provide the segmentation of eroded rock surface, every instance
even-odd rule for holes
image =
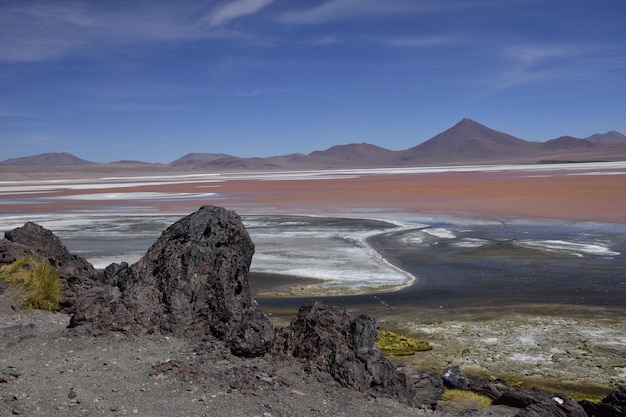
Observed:
[[[621,417],[626,415],[626,386],[620,386],[613,391],[608,395],[599,403],[595,403],[588,401],[583,401],[580,403],[589,416],[600,417]]]
[[[539,388],[535,388],[527,390],[511,387],[501,380],[486,380],[481,377],[468,378],[468,389],[475,392],[485,395],[493,400],[493,405],[503,405],[519,409],[515,416],[520,417],[552,416],[559,417],[587,417],[587,414],[580,404],[564,394],[551,394]],[[459,369],[457,376],[464,375]]]
[[[238,215],[221,207],[205,206],[194,213],[183,218],[166,229],[145,255],[134,265],[122,264],[109,266],[104,275],[104,285],[79,294],[71,325],[94,334],[121,331],[135,335],[163,332],[191,339],[201,339],[210,335],[226,341],[234,353],[244,356],[257,356],[264,353],[273,339],[273,326],[251,298],[247,277],[254,246]]]
[[[274,350],[277,355],[286,355],[303,361],[307,370],[325,372],[342,385],[362,391],[398,399],[403,403],[418,407],[434,407],[443,389],[442,381],[434,375],[403,367],[395,368],[375,345],[378,328],[376,319],[363,315],[353,319],[343,307],[329,306],[316,301],[303,305],[292,323],[277,334]]]
[[[93,266],[82,257],[71,253],[56,235],[47,229],[33,222],[28,222],[23,226],[5,233],[5,239],[0,242],[0,264],[8,264],[23,256],[31,255],[42,260],[46,260],[58,271],[63,290],[61,305],[63,312],[70,313],[74,311],[74,304],[78,293],[92,287],[97,284],[97,273]]]

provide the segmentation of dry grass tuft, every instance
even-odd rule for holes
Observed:
[[[20,297],[20,308],[27,309],[39,309],[53,311],[58,310],[62,292],[61,284],[58,272],[46,261],[40,261],[30,256],[26,256],[18,259],[13,263],[0,267],[0,279],[6,283],[8,289],[16,291]]]
[[[376,341],[377,347],[387,355],[400,356],[412,355],[417,352],[432,350],[432,347],[427,342],[419,341],[413,338],[385,330],[379,330]]]
[[[445,401],[457,405],[452,408],[465,409],[469,409],[477,407],[484,408],[490,406],[492,401],[489,397],[475,393],[475,392],[456,389],[451,389],[444,392],[441,398],[442,401]]]

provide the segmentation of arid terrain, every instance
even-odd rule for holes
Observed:
[[[220,205],[244,214],[299,213],[327,215],[384,211],[499,219],[558,219],[578,222],[626,223],[626,163],[615,163],[485,167],[481,166],[438,169],[340,170],[273,172],[252,172],[215,174],[183,171],[95,170],[83,167],[67,170],[57,167],[2,167],[0,210],[5,214],[74,213],[79,216],[81,212],[187,213],[204,204]],[[357,394],[346,402],[346,391],[326,381],[308,380],[289,366],[254,371],[262,378],[279,381],[277,389],[264,387],[264,395],[228,388],[228,376],[234,367],[256,365],[232,363],[240,359],[223,358],[216,370],[217,378],[201,387],[163,376],[149,376],[153,365],[193,353],[193,348],[167,338],[127,342],[113,339],[86,341],[75,347],[73,340],[52,333],[66,326],[67,316],[43,313],[12,311],[5,301],[1,319],[4,327],[22,326],[5,343],[2,371],[22,373],[15,382],[2,386],[3,415],[18,412],[28,415],[132,415],[154,415],[157,409],[168,415],[219,415],[354,415],[368,412],[372,415],[421,415],[390,400],[365,398]],[[434,350],[405,359],[421,368],[436,371],[457,363],[470,373],[507,378],[514,383],[530,386],[536,384],[596,400],[618,384],[625,384],[623,366],[626,355],[625,330],[618,311],[605,314],[593,309],[524,308],[481,310],[470,313],[460,310],[458,316],[423,310],[420,315],[380,311],[381,325],[415,335],[433,345]],[[288,315],[275,314],[274,321],[289,321]],[[172,398],[165,404],[154,407],[162,397]],[[120,346],[124,346],[123,354],[110,356]],[[242,406],[233,410],[233,401]]]

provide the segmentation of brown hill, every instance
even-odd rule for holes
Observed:
[[[228,154],[218,153],[188,153],[182,157],[171,162],[170,164],[174,166],[190,165],[192,166],[205,164],[222,158],[230,158],[233,156]]]
[[[306,169],[341,168],[362,168],[388,166],[395,152],[375,145],[363,143],[337,145],[322,151],[314,151],[307,155],[299,153],[261,158],[241,158],[232,156],[216,159],[201,165],[195,167],[214,170],[251,170]]]
[[[563,136],[561,137],[544,142],[541,147],[546,150],[553,151],[561,151],[577,149],[590,149],[596,147],[595,143],[585,139],[576,138],[569,136]]]
[[[464,119],[452,127],[421,144],[404,151],[400,151],[395,158],[397,162],[403,164],[422,163],[431,164],[504,162],[514,160],[522,160],[529,159],[538,154],[540,144],[527,141],[489,128],[470,119]]]
[[[3,165],[18,165],[41,166],[64,166],[83,165],[94,164],[92,162],[79,158],[69,153],[64,152],[62,153],[45,153],[37,155],[10,159],[0,162]]]
[[[315,151],[308,154],[297,153],[279,156],[243,158],[221,153],[190,153],[168,164],[146,164],[160,169],[218,171],[281,170],[363,168],[374,168],[398,166],[478,164],[607,161],[626,160],[626,136],[616,131],[593,135],[584,139],[565,136],[543,142],[530,142],[487,127],[470,119],[463,119],[451,128],[416,146],[403,151],[393,151],[372,144],[356,143],[334,146],[325,150]],[[67,153],[53,153],[21,158],[8,159],[0,164],[13,166],[20,165],[34,169],[38,166],[74,166],[78,169],[93,162],[86,161]],[[97,165],[100,170],[114,169],[118,164],[133,165],[133,169],[151,169],[138,161]],[[92,165],[89,170],[97,169]]]
[[[619,132],[615,131],[610,131],[603,134],[594,134],[584,139],[596,143],[622,143],[622,144],[626,143],[626,136]]]
[[[308,155],[308,160],[334,166],[379,166],[388,164],[395,152],[372,144],[362,143],[351,143],[353,144],[338,145],[322,151],[314,151]]]

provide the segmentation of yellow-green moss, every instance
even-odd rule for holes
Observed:
[[[492,401],[489,397],[475,393],[475,392],[460,390],[456,389],[452,389],[444,392],[440,400],[456,404],[457,408],[462,409],[468,408],[468,406],[474,403],[483,408],[487,407],[491,405]]]
[[[20,308],[27,309],[58,310],[62,292],[61,284],[58,273],[47,261],[41,261],[29,256],[25,256],[10,264],[0,267],[0,280],[3,280],[7,285],[8,289],[16,291],[20,297]]]
[[[379,349],[388,355],[401,356],[411,355],[417,352],[432,350],[432,347],[427,342],[419,341],[413,338],[385,330],[380,330],[377,337],[376,342]]]

